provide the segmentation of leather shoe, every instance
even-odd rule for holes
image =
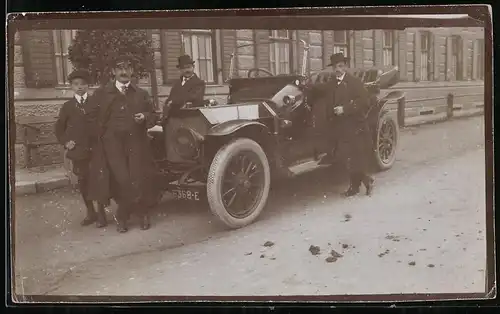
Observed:
[[[359,188],[348,187],[350,188],[346,191],[345,191],[343,195],[346,197],[350,197],[355,195],[359,193]]]
[[[143,230],[147,230],[149,229],[151,225],[150,222],[149,215],[144,215],[141,219],[140,229]]]
[[[103,213],[99,214],[98,215],[96,223],[96,227],[98,228],[102,228],[107,226],[107,220],[105,214],[101,214]]]
[[[95,214],[90,214],[92,215],[87,215],[81,222],[81,226],[87,226],[93,223],[97,220],[97,218]]]
[[[117,224],[117,231],[120,233],[125,233],[129,230],[128,229],[126,222],[122,221],[119,221]]]

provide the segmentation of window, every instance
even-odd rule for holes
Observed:
[[[461,80],[462,78],[462,64],[461,59],[462,61],[461,54],[462,50],[461,47],[462,43],[461,42],[461,38],[458,36],[452,36],[451,39],[451,63],[450,68],[452,75],[452,77],[456,80]]]
[[[53,30],[54,48],[56,70],[56,76],[58,85],[68,85],[69,83],[67,79],[68,75],[73,71],[73,67],[68,57],[68,49],[76,35],[77,30]]]
[[[431,43],[430,36],[430,32],[423,32],[420,34],[421,38],[421,52],[420,50],[421,55],[420,57],[421,65],[420,80],[423,81],[427,81],[431,80],[431,72],[430,70],[432,65],[431,62],[431,48],[430,50]]]
[[[270,55],[271,71],[274,75],[285,74],[290,74],[291,72],[291,40],[291,33],[287,30],[270,30]]]
[[[348,31],[334,31],[333,34],[333,45],[334,43],[333,49],[333,53],[343,53],[345,57],[350,57],[349,54],[349,48]]]
[[[478,39],[477,42],[477,52],[476,56],[477,60],[477,78],[479,79],[484,79],[485,56],[485,46],[484,39]]]
[[[394,33],[391,31],[383,31],[383,38],[382,42],[383,46],[383,65],[386,66],[390,66],[394,65]]]
[[[213,31],[206,29],[191,29],[187,30],[183,30],[182,36],[183,52],[190,55],[195,62],[194,66],[196,74],[207,83],[215,83],[215,79],[214,74],[216,67],[213,55],[213,47],[214,43],[213,38]]]

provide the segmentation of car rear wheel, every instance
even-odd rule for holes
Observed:
[[[254,141],[246,138],[239,138],[228,143],[219,150],[212,161],[209,171],[207,183],[207,196],[209,205],[212,212],[217,217],[226,225],[231,228],[240,228],[253,222],[259,215],[265,206],[267,201],[270,187],[270,169],[267,157],[261,146]]]
[[[383,171],[391,168],[395,162],[397,146],[399,138],[399,127],[395,118],[387,112],[380,117],[378,122],[375,137],[374,157],[375,165],[378,171]]]

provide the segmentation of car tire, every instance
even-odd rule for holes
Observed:
[[[240,228],[250,224],[260,215],[267,202],[271,181],[270,168],[267,156],[261,146],[251,139],[245,138],[238,138],[228,143],[219,150],[214,157],[210,167],[207,182],[207,197],[209,206],[212,213],[229,228],[234,229]],[[254,199],[251,205],[243,203],[243,209],[244,213],[240,215],[233,214],[231,204],[236,201],[236,197],[240,201],[242,195],[250,195],[249,198],[255,195]],[[240,167],[245,170],[237,171],[236,163],[244,163],[245,157],[249,165]],[[241,189],[247,188],[255,192],[238,194],[239,188],[244,185]],[[233,191],[236,196],[230,195],[233,185],[236,186]],[[244,176],[248,173],[248,179],[238,177],[238,175]],[[232,183],[237,181],[241,181],[245,183]],[[249,171],[250,167],[252,172]]]
[[[374,148],[373,155],[374,165],[377,171],[383,171],[391,169],[396,159],[396,155],[399,139],[399,126],[396,119],[388,112],[384,112],[380,117],[377,123],[376,132],[374,136]]]

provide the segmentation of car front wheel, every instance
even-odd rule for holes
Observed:
[[[231,228],[241,228],[253,222],[259,215],[265,206],[267,201],[270,187],[270,169],[267,157],[261,146],[251,139],[243,138],[239,138],[230,142],[221,148],[216,154],[210,166],[207,184],[207,196],[209,205],[212,212],[217,217],[226,225]]]
[[[374,159],[377,170],[382,171],[389,169],[393,166],[396,158],[396,153],[399,137],[399,129],[398,124],[395,118],[387,112],[382,114],[378,122],[375,136]]]

